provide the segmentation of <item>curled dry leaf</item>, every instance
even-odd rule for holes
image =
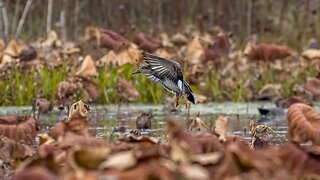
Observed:
[[[204,120],[198,117],[197,117],[193,119],[192,120],[192,121],[188,129],[192,132],[204,132],[208,131],[207,125],[205,124]]]
[[[290,47],[284,45],[266,44],[262,44],[258,45],[253,47],[253,45],[246,53],[246,54],[250,60],[257,61],[261,60],[268,61],[270,60],[271,61],[278,59],[282,59],[286,57],[290,56],[294,54],[293,50],[289,48]]]
[[[59,178],[53,173],[51,171],[44,167],[39,166],[35,166],[35,167],[28,168],[20,172],[15,174],[12,178],[12,180],[22,180],[26,179],[43,180],[55,180]]]
[[[11,40],[8,44],[6,48],[4,50],[0,65],[0,69],[1,69],[7,64],[11,64],[16,61],[14,60],[19,57],[19,55],[23,48],[24,47],[16,42],[17,41]]]
[[[206,169],[199,165],[185,165],[180,167],[179,170],[183,175],[183,179],[198,180],[208,180],[210,179],[208,171]]]
[[[6,116],[0,116],[0,135],[3,135],[12,139],[18,142],[23,141],[27,144],[31,145],[35,143],[35,138],[39,129],[37,121],[33,117],[27,116],[21,116],[10,115]]]
[[[298,96],[294,96],[289,98],[283,99],[278,99],[275,104],[276,104],[277,107],[282,108],[288,109],[290,106],[296,103],[303,103],[309,105],[309,103],[302,97]]]
[[[312,175],[317,175],[317,180],[320,176],[320,174],[319,155],[311,154],[307,153],[307,152],[297,145],[289,142],[285,145],[282,146],[279,151],[279,156],[285,166],[298,178],[305,178],[309,176],[312,177]]]
[[[74,148],[76,144],[77,148],[97,147],[108,147],[108,143],[105,141],[104,140],[93,137],[83,136],[68,132],[65,135],[65,136],[59,144],[62,149],[65,149]]]
[[[200,146],[202,150],[202,153],[222,152],[223,152],[224,148],[222,143],[219,140],[217,135],[209,133],[202,133],[200,134],[196,134],[195,137],[197,139]]]
[[[157,49],[154,54],[157,56],[162,57],[167,59],[171,59],[173,57],[172,54],[171,54],[167,51],[164,49]]]
[[[213,61],[223,57],[229,56],[228,55],[232,45],[228,35],[223,33],[215,38],[213,43],[210,43],[205,51],[205,60],[209,61],[209,60]]]
[[[178,163],[185,164],[189,164],[190,162],[190,155],[195,154],[199,154],[203,151],[201,146],[197,140],[196,137],[189,133],[183,130],[183,128],[176,123],[173,116],[169,116],[168,118],[167,116],[167,134],[168,132],[170,139],[171,137],[171,143],[170,156],[173,161]]]
[[[304,51],[301,53],[301,56],[309,60],[318,59],[320,59],[320,50],[318,49],[308,49]]]
[[[63,137],[65,135],[66,129],[66,123],[62,121],[61,121],[57,123],[56,123],[52,129],[48,132],[48,135],[54,139],[57,140],[60,138],[58,137]]]
[[[100,164],[99,169],[106,169],[108,168],[118,170],[125,170],[129,168],[134,167],[137,163],[137,159],[134,154],[134,151],[130,150],[132,151],[127,151],[119,152],[111,156],[105,161]]]
[[[208,101],[208,100],[207,96],[201,94],[197,94],[197,92],[195,96],[197,97],[196,101],[197,99],[197,103],[207,103]]]
[[[193,38],[193,39],[189,44],[188,42],[186,53],[186,59],[187,59],[189,63],[193,64],[197,64],[201,62],[204,56],[204,47],[202,45],[198,36],[197,36]]]
[[[167,119],[167,127],[166,129],[167,133],[172,140],[172,141],[176,141],[178,147],[179,146],[180,146],[187,151],[192,154],[198,154],[202,152],[201,145],[200,147],[199,143],[193,135],[183,130],[183,128],[179,125],[178,125],[173,116],[169,116],[165,119]]]
[[[313,99],[317,99],[320,95],[320,79],[316,78],[313,78],[309,77],[308,79],[307,77],[307,82],[305,83],[304,88],[308,95],[309,94]]]
[[[88,113],[89,115],[90,110],[89,106],[86,104],[81,100],[71,105],[69,110],[69,114],[68,118],[64,121],[59,122],[52,128],[48,134],[55,139],[57,139],[62,136],[64,136],[67,132],[71,132],[76,134],[85,136],[89,136],[89,127],[87,119]]]
[[[63,44],[63,48],[62,53],[68,55],[75,54],[73,53],[78,53],[80,52],[80,48],[77,48],[75,44],[71,42],[65,42],[67,43]]]
[[[55,142],[55,140],[48,134],[40,134],[36,135],[39,137],[39,145],[46,144],[51,144]]]
[[[109,48],[109,49],[117,51],[118,50],[127,44],[127,40],[124,37],[117,33],[111,30],[100,28],[100,39],[98,41],[98,45]]]
[[[54,31],[50,31],[48,36],[46,40],[43,42],[42,43],[42,47],[46,48],[50,48],[51,47],[55,44],[58,39],[58,36],[56,32]]]
[[[82,63],[80,68],[79,69],[75,74],[77,76],[88,78],[89,77],[95,76],[97,75],[97,71],[95,65],[95,64],[91,56],[90,55],[86,55]]]
[[[216,164],[218,161],[222,159],[223,155],[223,153],[221,152],[213,152],[209,153],[193,155],[191,157],[191,161],[197,163],[198,163],[202,165]]]
[[[310,141],[314,144],[320,145],[320,115],[316,112],[314,111],[312,107],[305,104],[296,103],[291,106],[288,110],[287,114],[288,128],[288,138],[294,142],[299,143],[305,143]]]
[[[7,163],[11,163],[15,160],[23,160],[33,155],[34,151],[30,146],[20,142],[17,142],[13,140],[3,136],[0,136],[0,158],[3,162]]]
[[[219,139],[220,141],[224,142],[228,139],[226,139],[226,134],[228,126],[228,122],[227,118],[223,116],[219,116],[217,120],[215,122],[214,131],[217,135],[218,133]]]
[[[79,167],[89,169],[97,169],[101,163],[105,161],[108,157],[111,151],[110,147],[88,147],[86,148],[81,148],[77,150],[74,150],[71,155],[69,161],[71,165],[75,170],[79,168]],[[126,161],[122,161],[122,163],[124,162]]]
[[[58,106],[64,106],[69,105],[69,104],[72,99],[76,94],[78,90],[79,86],[78,84],[66,81],[62,81],[58,83],[55,89],[55,104]]]
[[[80,77],[82,78],[76,78],[74,82],[77,84],[81,85],[82,91],[82,98],[84,102],[93,102],[97,100],[99,96],[99,87],[97,83],[96,83],[92,80],[88,78]]]
[[[184,35],[180,33],[177,33],[173,35],[170,39],[170,41],[176,45],[183,45],[187,44],[188,40],[188,38]]]
[[[161,47],[161,43],[156,39],[152,37],[151,36],[144,33],[138,33],[134,39],[134,43],[136,43],[139,47],[141,49],[145,51],[152,52],[153,52]]]
[[[136,61],[134,60],[140,60],[141,58],[141,51],[135,46],[137,45],[130,44],[130,46],[126,49],[121,50],[120,52],[110,51],[101,58],[98,62],[98,64],[101,64],[107,66],[113,65],[114,66],[121,66],[125,64],[136,64]]]

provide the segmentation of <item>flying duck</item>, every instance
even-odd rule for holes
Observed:
[[[144,52],[142,52],[143,58],[147,65],[140,65],[139,69],[131,74],[140,74],[138,73],[146,74],[147,78],[151,80],[154,83],[158,83],[160,84],[171,93],[175,94],[176,100],[176,106],[178,106],[179,97],[184,96],[185,100],[185,105],[187,109],[189,105],[189,101],[195,105],[195,97],[188,83],[183,79],[183,75],[181,66],[178,62],[160,57]]]

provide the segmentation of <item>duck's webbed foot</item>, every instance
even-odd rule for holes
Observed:
[[[184,95],[184,101],[186,109],[188,109],[190,105],[190,104],[187,98],[187,95]]]

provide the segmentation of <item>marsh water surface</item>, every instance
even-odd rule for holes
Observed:
[[[125,133],[129,133],[130,130],[135,129],[135,119],[143,112],[152,113],[152,129],[141,132],[144,134],[150,134],[153,136],[161,138],[166,138],[165,129],[165,116],[169,113],[164,113],[162,105],[136,104],[122,105],[118,111],[118,105],[92,105],[89,120],[92,130],[95,131],[98,137],[108,138],[116,126],[117,127],[122,126],[126,129]],[[251,137],[249,125],[250,120],[258,121],[261,117],[257,108],[262,106],[269,108],[275,107],[273,103],[266,102],[252,103],[241,103],[225,102],[223,103],[216,103],[200,104],[191,107],[190,114],[190,118],[196,117],[199,111],[200,113],[200,117],[205,120],[208,127],[211,128],[218,116],[222,115],[228,117],[228,131],[233,134],[239,135],[250,141]],[[277,117],[273,117],[266,123],[276,131],[272,136],[272,142],[275,144],[280,144],[286,141],[286,134],[287,128],[285,118],[285,116],[281,116]],[[53,126],[55,122],[67,115],[66,111],[59,111],[58,109],[54,109],[54,111],[47,114],[41,114],[39,120],[41,127],[41,132],[45,133],[47,131]],[[1,115],[13,114],[18,115],[23,115],[32,114],[31,107],[2,107],[0,110]],[[184,126],[186,126],[188,111],[181,105],[177,112],[169,112]],[[120,132],[116,132],[115,134],[120,134]]]

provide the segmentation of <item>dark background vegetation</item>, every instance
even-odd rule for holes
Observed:
[[[319,41],[320,29],[319,0],[206,0],[92,0],[88,1],[82,0],[52,0],[52,26],[47,27],[48,4],[50,0],[2,0],[6,9],[8,16],[8,28],[7,33],[9,37],[21,38],[27,40],[34,38],[45,36],[47,29],[54,29],[61,33],[64,39],[73,40],[82,35],[84,27],[91,25],[112,29],[119,32],[130,38],[135,31],[142,31],[150,33],[162,32],[163,31],[171,33],[177,32],[184,28],[186,24],[193,24],[202,31],[210,30],[212,26],[216,25],[220,26],[226,30],[235,34],[234,39],[237,45],[242,45],[251,34],[258,34],[264,42],[283,43],[300,50],[309,38],[316,37]],[[21,33],[16,34],[17,25],[23,13],[23,11],[28,1],[31,3],[25,22],[21,29]],[[5,36],[4,29],[3,12],[1,20],[2,37]]]

